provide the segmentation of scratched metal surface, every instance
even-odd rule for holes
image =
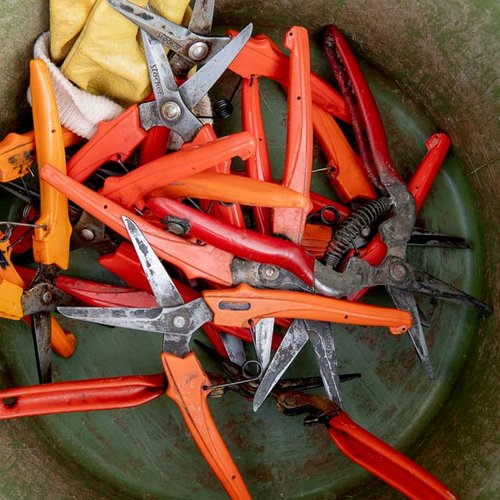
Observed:
[[[430,201],[439,210],[423,212],[425,221],[437,229],[471,232],[478,246],[474,249],[484,258],[483,271],[477,262],[454,261],[453,278],[479,292],[481,278],[485,278],[484,297],[497,305],[498,205],[496,190],[498,183],[498,38],[499,6],[493,1],[443,3],[436,1],[371,1],[252,2],[250,10],[247,3],[224,0],[217,4],[221,19],[264,20],[270,25],[302,24],[313,29],[333,20],[352,37],[356,50],[385,71],[388,82],[375,71],[372,76],[385,117],[394,129],[405,126],[404,136],[420,138],[411,148],[407,139],[390,144],[403,165],[414,165],[422,151],[421,143],[426,133],[437,127],[451,134],[455,152],[448,162]],[[413,425],[409,414],[413,404],[405,411],[388,403],[385,409],[389,421],[402,414],[398,429],[381,429],[371,425],[368,414],[379,410],[359,402],[371,400],[370,385],[352,385],[346,389],[352,415],[375,432],[409,448],[412,456],[466,498],[490,498],[499,490],[495,472],[497,453],[494,441],[498,411],[498,380],[492,368],[498,358],[498,321],[496,316],[473,328],[475,335],[456,338],[441,331],[433,333],[431,348],[441,369],[448,374],[439,387],[441,407],[424,405],[420,411],[430,410]],[[60,436],[72,436],[79,446],[87,433],[98,437],[99,429],[84,429],[92,422],[106,426],[132,440],[137,439],[124,429],[124,422],[140,425],[140,418],[166,413],[155,432],[159,441],[168,425],[182,427],[168,403],[161,401],[156,407],[98,416],[94,419],[76,415],[51,422],[50,417],[35,421],[0,424],[0,498],[115,498],[127,496],[135,487],[119,481],[104,480],[96,462],[68,452],[69,445],[57,438],[59,424]],[[288,439],[299,434],[302,446],[322,440],[322,429],[302,429],[298,420],[288,420],[281,434],[266,443],[265,423],[275,419],[271,404],[255,421],[238,400],[229,400],[226,412],[241,426],[250,424],[247,437],[235,427],[227,430],[235,446],[251,456],[241,469],[257,481],[256,497],[294,497],[304,490],[309,498],[332,498],[333,492],[323,480],[328,458],[337,466],[329,475],[345,474],[344,484],[338,484],[335,492],[367,479],[327,447],[311,461],[285,454],[295,449]],[[0,131],[22,128],[28,57],[35,36],[47,26],[47,1],[4,0],[0,25],[2,56],[0,79]],[[401,389],[401,374],[391,361],[372,367],[372,371],[383,370],[386,388],[385,402],[390,403],[394,390],[417,401],[426,395],[426,389],[412,387],[415,369]],[[412,353],[401,345],[383,343],[368,331],[363,336],[363,355],[369,356],[370,349],[387,361],[399,350],[406,367],[414,367]],[[13,327],[2,326],[2,355],[15,355],[20,344],[27,350],[30,342],[20,324]],[[209,473],[191,446],[184,457],[195,475],[217,497],[219,490],[205,477]],[[467,320],[454,308],[439,311],[441,325],[452,327]],[[413,252],[412,256],[427,269],[438,272],[442,262],[431,252],[424,255]],[[356,493],[362,498],[393,495],[374,483]],[[442,365],[447,349],[465,353],[472,348],[466,360],[453,358],[451,373]],[[282,439],[281,461],[270,467],[264,458]],[[176,469],[168,452],[153,467],[153,472]],[[29,380],[31,373],[4,368],[3,385],[9,385],[9,371],[19,380]],[[184,480],[178,474],[160,496],[173,497]],[[79,369],[61,369],[62,375],[78,376],[80,371],[89,373],[88,364]],[[245,441],[250,436],[263,441],[261,450]],[[345,353],[352,338],[338,334]],[[92,341],[82,340],[81,363]],[[268,120],[282,121],[284,117],[268,111]],[[346,367],[356,366],[357,359],[341,359]],[[92,364],[95,376],[102,375],[102,366]],[[109,453],[110,475],[115,458],[112,449]],[[278,161],[280,152],[278,145],[270,151]],[[398,104],[413,113],[398,114]],[[136,360],[131,369],[148,367]],[[129,464],[132,477],[136,464]],[[301,475],[289,472],[301,468]],[[123,478],[123,471],[118,471],[116,478]],[[91,447],[83,455],[92,455]],[[48,432],[49,440],[40,438]]]

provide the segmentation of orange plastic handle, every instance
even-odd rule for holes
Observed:
[[[191,197],[231,203],[238,203],[249,206],[276,207],[310,208],[311,203],[308,198],[297,192],[274,183],[261,181],[237,175],[223,174],[212,172],[202,172],[192,176],[181,179],[152,192],[150,196],[167,196],[171,198],[180,198]]]
[[[168,184],[184,177],[194,174],[211,167],[225,160],[238,156],[244,159],[253,154],[255,150],[255,142],[252,136],[247,132],[240,132],[207,143],[199,146],[194,146],[185,150],[172,153],[138,168],[126,175],[119,177],[109,177],[99,193],[127,208],[135,205],[140,209],[144,207],[144,196],[157,188]]]
[[[331,226],[316,224],[306,224],[303,237],[301,241],[301,245],[306,251],[317,259],[322,259],[324,255],[327,246],[332,237],[332,230]]]
[[[328,430],[332,440],[342,453],[359,465],[399,491],[408,498],[416,500],[429,499],[453,500],[457,498],[449,489],[424,469],[389,445],[355,423],[344,411],[329,420]]]
[[[10,182],[27,174],[34,163],[36,159],[36,149],[34,132],[30,131],[23,134],[9,133],[0,143],[0,182]],[[70,147],[80,142],[84,139],[67,129],[62,128],[64,147]]]
[[[35,139],[37,154],[39,165],[49,163],[62,173],[66,173],[65,149],[55,96],[50,75],[46,65],[41,59],[35,59],[30,62],[30,80]],[[40,178],[40,216],[36,223],[47,228],[35,228],[33,238],[33,251],[35,261],[46,265],[55,264],[61,269],[67,269],[69,262],[70,238],[72,229],[69,219],[67,198],[61,193]]]
[[[408,312],[394,309],[358,303],[307,293],[282,290],[270,290],[256,289],[244,283],[233,289],[223,290],[209,290],[202,293],[204,299],[214,314],[213,323],[228,326],[248,326],[247,322],[251,319],[255,321],[267,317],[305,319],[348,324],[370,326],[385,326],[395,335],[404,333],[412,326],[412,317]]]
[[[221,204],[216,204],[211,206],[210,202],[206,200],[200,200],[200,207],[206,212],[211,211],[215,217],[221,220],[237,227],[245,227],[245,221],[241,207],[237,204],[233,204],[229,206],[224,206]],[[183,145],[183,150],[197,145],[205,144],[208,142],[218,139],[212,126],[207,125],[202,127],[191,143]],[[231,159],[226,159],[208,170],[210,171],[229,174],[231,166]]]
[[[194,353],[189,353],[183,358],[164,352],[161,356],[162,362],[168,381],[166,394],[175,402],[182,414],[188,428],[202,454],[228,494],[233,499],[247,499],[251,498],[243,479],[226,446],[218,430],[210,412],[207,402],[209,391],[205,388],[210,386],[210,382]]]
[[[288,95],[287,137],[285,162],[282,185],[309,197],[312,167],[313,151],[312,105],[311,94],[310,63],[308,33],[306,29],[301,27],[292,27],[285,36],[285,45],[290,51],[290,68]],[[310,210],[311,206],[307,209],[283,209],[279,208],[273,210],[273,233],[284,236],[296,243],[301,243],[307,216]]]
[[[44,165],[41,169],[41,177],[54,187],[64,193],[68,198],[122,236],[128,239],[128,233],[122,220],[122,216],[127,216],[137,224],[159,257],[173,264],[182,269],[188,278],[204,278],[210,281],[228,286],[232,284],[232,279],[230,267],[234,255],[209,245],[198,246],[171,233],[162,230],[138,216],[63,174],[49,165]]]
[[[74,155],[68,163],[68,175],[78,181],[83,182],[107,161],[125,161],[145,138],[148,133],[141,127],[138,105],[132,105],[116,118],[106,122],[101,122],[98,126],[96,134]]]
[[[250,79],[242,78],[241,100],[242,127],[249,132],[257,139],[257,143],[255,155],[247,159],[245,163],[247,176],[250,178],[269,182],[273,181],[272,176],[265,132],[263,119],[261,114],[260,95],[258,77],[253,77]],[[254,207],[253,212],[254,218],[257,231],[265,235],[272,235],[271,221],[272,213],[268,208],[260,207]]]
[[[269,78],[287,88],[289,81],[289,59],[277,46],[267,35],[260,34],[251,38],[230,65],[229,69],[244,78],[250,79],[254,75]],[[343,98],[335,90],[316,74],[312,72],[310,74],[312,98],[315,103],[330,113],[350,124],[350,116]],[[236,31],[228,30],[228,34],[233,37],[237,35]]]
[[[317,105],[313,104],[313,120],[314,134],[320,145],[327,160],[327,166],[331,168],[331,173],[328,177],[333,187],[343,203],[347,203],[356,198],[375,199],[377,195],[364,169],[360,158],[355,154],[346,138],[332,116]]]

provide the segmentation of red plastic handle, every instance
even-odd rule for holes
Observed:
[[[96,133],[69,161],[67,165],[68,175],[79,182],[83,182],[101,166],[108,161],[123,161],[127,160],[140,143],[145,139],[147,132],[141,127],[138,105],[132,105],[116,118],[110,121],[100,123]]]
[[[107,378],[55,383],[9,389],[0,391],[0,420],[41,415],[68,413],[128,408],[144,404],[163,395],[165,390],[165,378],[163,373],[155,375]]]
[[[138,216],[62,174],[49,165],[44,165],[41,170],[41,176],[49,183],[64,194],[75,203],[125,238],[129,237],[121,216],[126,216],[133,220],[140,228],[159,257],[164,259],[182,269],[188,278],[204,278],[215,283],[222,284],[227,286],[232,284],[232,278],[230,266],[234,255],[208,245],[200,247],[160,229]]]
[[[432,135],[426,142],[427,153],[418,167],[415,171],[408,185],[409,192],[411,193],[415,200],[417,211],[421,209],[422,205],[443,162],[451,143],[449,137],[443,133],[438,133]],[[359,255],[372,265],[379,265],[385,257],[387,252],[387,247],[378,234],[370,241],[370,243],[360,250]],[[348,296],[349,300],[360,300],[368,290],[368,287]]]
[[[304,28],[295,26],[290,29],[285,36],[285,45],[290,51],[288,99],[287,135],[285,163],[282,181],[282,185],[309,197],[312,168],[313,143],[312,107],[308,31]],[[303,234],[307,216],[311,207],[305,209],[288,209],[279,208],[273,209],[273,233],[284,236],[296,243],[300,243]]]
[[[142,165],[153,161],[165,155],[166,153],[170,135],[170,129],[163,126],[156,126],[147,131],[147,135],[140,145],[139,156],[139,164]]]
[[[249,79],[253,76],[261,76],[272,79],[284,87],[288,87],[289,73],[289,60],[267,35],[260,34],[255,37],[251,38],[230,65],[229,69],[244,78]],[[343,99],[335,90],[316,74],[311,71],[311,88],[313,101],[331,114],[349,123],[350,117]],[[237,35],[236,31],[228,30],[228,34],[233,37]]]
[[[332,440],[342,453],[350,459],[400,492],[409,498],[417,500],[445,499],[450,500],[457,498],[451,491],[427,471],[405,456],[352,421],[345,411],[329,420],[329,433]]]
[[[310,285],[314,282],[314,258],[306,253],[302,248],[286,240],[263,235],[251,230],[235,228],[203,213],[168,198],[152,198],[147,201],[147,207],[156,215],[161,218],[171,215],[189,221],[189,235],[216,247],[232,253],[236,256],[261,263],[277,265],[286,269],[293,273]]]

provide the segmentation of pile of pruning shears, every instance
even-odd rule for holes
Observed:
[[[231,498],[250,498],[250,494],[211,416],[206,400],[234,390],[250,401],[256,411],[270,394],[283,415],[307,414],[305,424],[322,423],[342,453],[407,496],[414,498],[455,498],[449,490],[421,467],[353,422],[343,410],[341,383],[360,374],[339,374],[331,323],[386,327],[391,334],[408,336],[428,378],[435,378],[414,293],[469,305],[486,314],[491,312],[490,306],[417,268],[407,261],[407,246],[418,245],[469,248],[464,239],[415,227],[416,219],[451,143],[444,132],[429,137],[426,154],[409,181],[404,181],[393,165],[377,106],[362,71],[340,31],[331,25],[324,29],[323,47],[336,86],[332,86],[310,70],[308,31],[295,25],[283,37],[287,55],[266,35],[252,36],[252,25],[224,36],[211,36],[213,1],[197,0],[187,29],[125,0],[108,0],[109,4],[139,27],[154,93],[145,102],[132,106],[112,121],[101,123],[94,137],[81,146],[81,138],[61,127],[49,73],[41,59],[30,61],[34,132],[10,134],[0,143],[0,188],[27,202],[21,220],[2,222],[0,252],[0,317],[26,321],[32,327],[40,385],[0,390],[0,419],[138,406],[165,394],[175,401],[199,449]],[[163,334],[162,374],[52,383],[51,372],[52,351],[69,358],[76,347],[75,337],[63,330],[52,313],[57,312],[72,319]],[[240,77],[242,131],[218,138],[211,123],[202,123],[194,108],[228,69]],[[260,104],[259,78],[276,80],[287,95],[287,131],[283,175],[278,182],[273,180]],[[101,253],[99,263],[122,279],[128,286],[117,286],[65,276],[71,248],[89,246]],[[328,160],[324,171],[340,202],[310,192],[314,135]],[[320,376],[293,379],[281,377],[309,340],[315,352]],[[218,363],[225,374],[206,374],[191,347],[191,335],[201,327],[212,347],[200,342],[200,348]],[[384,285],[395,307],[387,308],[359,302],[368,288]],[[230,115],[232,104],[228,99],[214,106],[213,120]],[[245,173],[231,171],[231,160],[239,156],[245,163]],[[17,265],[32,248],[35,267]],[[253,343],[256,359],[247,359],[243,342]],[[323,386],[326,397],[305,391]],[[354,139],[349,142],[343,132],[349,125]],[[174,135],[179,148],[166,150]],[[38,189],[33,182],[35,161],[38,169]]]

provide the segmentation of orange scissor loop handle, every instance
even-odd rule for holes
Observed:
[[[66,174],[66,164],[64,142],[54,92],[52,86],[51,78],[46,65],[41,59],[35,59],[30,62],[30,80],[36,149],[38,161],[40,165],[48,163],[62,173]],[[69,262],[69,253],[70,237],[72,229],[69,219],[67,198],[47,183],[41,178],[40,183],[40,216],[36,223],[46,228],[35,228],[33,239],[33,251],[36,262],[47,265],[55,264],[61,269],[67,269]]]
[[[54,187],[64,193],[68,198],[122,236],[128,239],[128,233],[123,223],[122,216],[127,216],[137,224],[159,257],[164,259],[182,269],[188,278],[204,278],[210,281],[228,286],[232,284],[232,279],[230,267],[233,257],[230,253],[217,249],[210,245],[198,246],[171,233],[162,230],[103,196],[91,190],[48,165],[44,165],[41,169],[41,177]]]
[[[108,178],[100,192],[103,195],[127,208],[135,205],[140,209],[144,207],[143,197],[159,186],[163,186],[182,178],[210,168],[224,160],[238,156],[244,159],[255,152],[255,141],[248,132],[240,132],[195,147],[169,154],[150,163],[142,166],[123,176]]]
[[[168,383],[166,394],[175,402],[182,414],[188,428],[202,454],[230,497],[234,499],[247,499],[251,498],[243,479],[226,446],[214,422],[207,403],[209,380],[198,361],[194,353],[189,353],[183,358],[164,352],[161,357]]]
[[[309,197],[312,168],[313,144],[312,111],[309,46],[307,29],[300,27],[292,27],[285,36],[285,45],[290,51],[288,99],[287,136],[285,163],[282,181],[282,185]],[[300,243],[303,234],[307,216],[313,205],[309,205],[306,209],[274,209],[272,227],[275,234],[283,235],[295,243]]]
[[[249,40],[228,68],[243,78],[249,79],[253,76],[261,76],[272,79],[287,88],[289,81],[289,59],[270,38],[263,34],[259,34]],[[328,112],[350,124],[350,116],[343,98],[335,90],[316,74],[312,72],[310,73],[312,97],[313,101]],[[237,35],[236,31],[228,30],[228,34],[233,37]]]
[[[191,197],[209,200],[216,200],[228,203],[237,203],[249,206],[264,207],[279,207],[308,208],[310,202],[308,198],[297,192],[274,183],[261,181],[237,175],[222,174],[206,171],[178,180],[151,193],[151,197],[166,196],[170,198],[182,198]]]
[[[0,182],[10,182],[27,174],[34,163],[36,158],[35,136],[33,131],[22,134],[10,133],[0,142]],[[67,129],[62,128],[64,147],[70,147],[80,142],[84,139]]]
[[[355,154],[346,138],[332,116],[314,103],[312,114],[314,133],[327,159],[327,166],[332,168],[332,173],[327,176],[343,203],[347,203],[356,198],[375,199],[377,195],[364,169],[360,158]]]
[[[404,333],[411,327],[412,321],[411,315],[406,311],[358,303],[295,291],[256,289],[244,283],[235,288],[227,290],[209,290],[202,293],[204,299],[214,314],[214,323],[229,326],[246,326],[249,319],[256,321],[267,317],[305,319],[347,324],[370,326],[385,326],[395,335]]]

